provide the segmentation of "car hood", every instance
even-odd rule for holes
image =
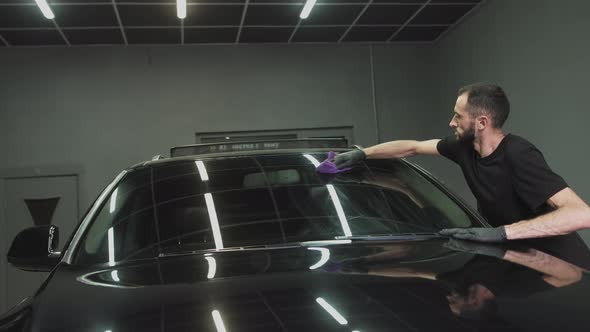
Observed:
[[[301,246],[268,249],[223,251],[205,254],[183,254],[90,269],[64,265],[59,266],[30,303],[28,318],[34,331],[256,331],[331,331],[413,331],[417,330],[450,331],[472,330],[480,327],[528,331],[551,330],[580,330],[589,327],[590,287],[587,272],[590,260],[588,250],[578,239],[566,238],[552,242],[530,243],[500,247],[436,238],[408,241],[383,242],[363,241],[344,244]]]

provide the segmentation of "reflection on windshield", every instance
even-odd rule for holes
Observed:
[[[211,193],[205,193],[205,199],[209,216],[211,227],[213,234],[216,250],[223,249],[223,243],[220,230],[219,223],[215,206]]]
[[[353,236],[347,219],[345,215],[339,198],[335,190],[333,185],[329,184],[325,186],[327,188],[335,208],[343,230],[345,236]],[[308,154],[303,154],[307,159],[311,161],[314,167],[319,167],[320,163],[316,158]]]
[[[313,265],[308,268],[312,270],[313,270],[323,266],[323,265],[329,261],[330,257],[330,250],[326,248],[319,248],[313,247],[315,248],[308,248],[308,250],[317,251],[321,252],[321,256],[319,261]]]
[[[110,227],[108,231],[108,246],[109,260],[109,264],[110,266],[114,266],[115,260],[114,238],[114,232],[113,227]]]
[[[317,297],[319,298],[316,298],[316,302],[327,312],[340,324],[343,325],[347,325],[348,321],[332,306],[321,297]]]
[[[214,310],[212,311],[212,315],[214,322],[214,323],[218,332],[226,332],[226,329],[223,321],[219,311],[218,310]]]
[[[118,188],[114,190],[110,198],[110,207],[109,211],[112,215],[116,208],[116,202],[117,198]]]
[[[217,213],[212,195],[211,193],[205,193],[204,195],[205,199],[210,222],[215,244],[216,250],[223,249],[223,243],[221,235]],[[209,181],[209,177],[205,166],[203,162],[199,160],[195,162],[197,166],[200,177],[203,182]]]
[[[205,182],[209,180],[209,177],[205,166],[203,162],[204,161],[199,160],[195,162],[197,166],[200,177],[203,182]]]
[[[208,264],[208,270],[207,277],[208,279],[212,279],[215,277],[217,266],[215,258],[210,256],[210,254],[205,254],[205,259],[207,260]]]

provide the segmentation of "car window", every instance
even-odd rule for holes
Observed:
[[[236,247],[331,239],[341,236],[354,236],[403,233],[433,232],[450,227],[466,227],[477,223],[466,212],[444,193],[406,163],[399,160],[369,160],[354,167],[350,171],[335,175],[318,174],[314,167],[326,157],[326,153],[266,155],[205,160],[181,160],[137,168],[124,177],[99,210],[86,233],[76,256],[77,262],[83,264],[114,262],[126,259],[152,257],[157,254],[193,250]]]

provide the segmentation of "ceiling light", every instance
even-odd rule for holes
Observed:
[[[115,270],[111,272],[111,276],[112,280],[116,282],[120,282],[120,279],[118,275],[118,271],[116,270]]]
[[[55,17],[53,13],[46,0],[35,0],[36,3],[39,8],[43,14],[47,19],[54,19]]]
[[[177,0],[177,16],[179,19],[183,19],[186,18],[186,12],[187,14],[186,7],[186,0]]]
[[[316,0],[307,0],[301,13],[300,16],[301,19],[305,19],[308,18],[309,15],[316,2]]]

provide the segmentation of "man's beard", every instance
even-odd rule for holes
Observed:
[[[475,136],[475,123],[471,123],[468,129],[466,130],[461,134],[460,134],[456,131],[455,133],[457,141],[460,142],[470,142],[474,140]]]

